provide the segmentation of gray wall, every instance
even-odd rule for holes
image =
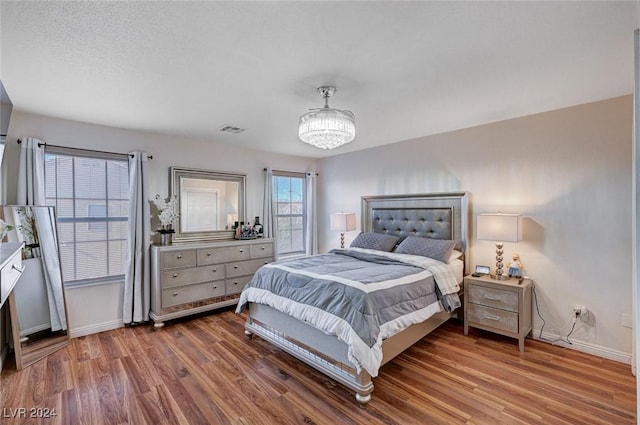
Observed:
[[[493,242],[476,240],[476,215],[486,212],[522,213],[525,217],[525,239],[521,243],[505,243],[505,258],[509,259],[514,252],[519,253],[527,275],[535,280],[541,313],[547,321],[545,332],[566,335],[570,327],[559,328],[571,317],[573,304],[587,305],[592,314],[589,326],[579,324],[572,338],[575,348],[630,362],[631,344],[631,329],[621,325],[622,314],[631,314],[632,279],[631,272],[632,96],[618,98],[491,124],[331,157],[319,161],[321,191],[319,222],[321,251],[337,246],[339,235],[329,230],[329,213],[342,211],[360,213],[360,196],[365,195],[468,191],[471,196],[471,263],[495,266],[495,246]],[[357,231],[346,234],[346,244],[355,238]],[[533,327],[538,330],[543,323],[536,316]]]

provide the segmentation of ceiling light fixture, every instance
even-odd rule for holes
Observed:
[[[322,86],[317,89],[325,100],[325,104],[323,108],[313,109],[301,116],[299,120],[299,138],[304,142],[322,149],[333,149],[350,142],[355,138],[355,119],[354,115],[351,111],[334,109],[329,107],[328,100],[335,92],[336,88],[332,86]]]

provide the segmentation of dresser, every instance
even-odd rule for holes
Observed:
[[[512,278],[505,280],[494,280],[489,275],[478,277],[468,276],[464,277],[464,334],[467,335],[469,327],[473,327],[519,339],[519,351],[524,351],[524,338],[532,332],[532,284],[530,280],[523,280],[520,284],[518,279]]]
[[[161,246],[154,245],[150,248],[151,256],[151,309],[150,316],[156,327],[162,327],[165,321],[236,304],[241,291],[261,266],[274,260],[274,243],[272,239],[256,239],[254,240],[235,240],[215,242],[189,243]]]
[[[23,242],[18,243],[0,243],[0,308],[4,304],[13,290],[19,278],[22,274],[24,270],[22,262],[22,252]]]

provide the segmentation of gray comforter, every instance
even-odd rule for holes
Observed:
[[[247,302],[256,302],[268,305],[307,323],[329,334],[334,334],[348,345],[350,359],[358,369],[363,368],[373,376],[377,375],[382,356],[381,341],[415,323],[421,322],[441,310],[437,294],[450,291],[458,285],[443,269],[443,264],[434,260],[426,261],[415,261],[415,256],[385,253],[381,255],[376,251],[357,249],[342,249],[320,255],[273,263],[262,267],[242,292],[237,311],[241,311]],[[441,285],[437,284],[438,279],[447,281]]]

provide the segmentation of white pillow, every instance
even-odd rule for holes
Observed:
[[[447,264],[451,263],[452,261],[461,257],[462,257],[463,253],[461,251],[453,250],[447,261]]]

